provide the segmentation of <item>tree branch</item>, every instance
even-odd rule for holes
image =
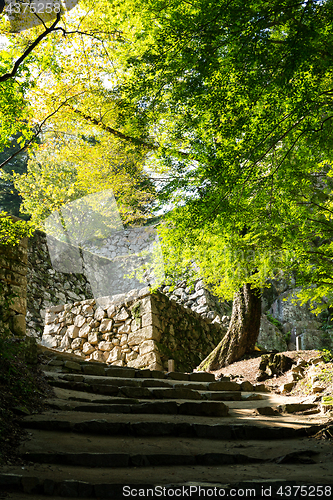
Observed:
[[[74,108],[68,104],[65,105],[70,108],[72,112],[76,113],[80,116],[85,120],[99,127],[103,130],[119,138],[138,146],[144,147],[150,151],[156,151],[161,147],[157,144],[155,144],[141,140],[143,139],[133,137],[123,133],[111,127],[106,125],[100,121],[85,113],[79,110]],[[188,157],[190,153],[179,151],[176,152],[183,157]]]
[[[74,97],[75,96],[71,96],[71,97],[66,99],[63,103],[60,104],[56,110],[55,110],[42,121],[37,127],[37,131],[29,141],[22,146],[19,150],[14,153],[3,162],[0,165],[0,169],[2,168],[8,163],[15,157],[22,152],[26,150],[29,146],[39,135],[42,131],[42,128],[46,121],[59,111],[59,109],[67,104],[68,100]]]
[[[40,35],[36,39],[24,52],[16,61],[13,68],[11,72],[4,75],[0,76],[0,82],[6,81],[15,76],[19,68],[22,63],[35,48],[48,34],[55,30],[56,26],[60,20],[60,13],[57,13],[56,19],[52,25],[48,28]]]

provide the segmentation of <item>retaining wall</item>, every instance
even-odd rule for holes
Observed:
[[[26,326],[25,319],[27,304],[27,247],[28,243],[27,238],[23,238],[17,246],[0,245],[0,334],[12,335],[20,337],[26,334]],[[13,217],[14,221],[19,219]]]
[[[183,307],[159,292],[151,294],[148,288],[140,290],[134,290],[125,295],[100,298],[97,305],[94,299],[51,307],[47,310],[45,318],[46,323],[42,340],[43,345],[67,352],[72,352],[86,359],[109,363],[113,365],[162,370],[167,368],[168,359],[174,359],[177,370],[191,371],[206,357],[222,338],[226,331],[221,325],[209,323],[197,313]]]
[[[37,230],[29,240],[28,249],[27,286],[27,311],[26,315],[27,329],[27,334],[34,337],[41,342],[44,326],[45,310],[51,306],[89,299],[93,297],[90,285],[86,278],[83,274],[75,273],[64,273],[54,270],[51,261],[47,244],[46,234]]]

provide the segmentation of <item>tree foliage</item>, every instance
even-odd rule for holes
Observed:
[[[20,206],[22,200],[12,182],[7,178],[6,174],[9,174],[13,171],[18,174],[22,174],[26,172],[27,162],[27,154],[24,152],[15,157],[3,167],[3,168],[0,172],[0,209],[18,217],[24,217],[20,211]],[[0,155],[0,164],[20,148],[17,142],[18,136],[12,139],[12,142],[9,148],[5,148],[3,152]]]
[[[195,259],[200,265],[199,271],[221,296],[228,297],[246,282],[259,287],[280,270],[296,273],[297,283],[310,287],[303,292],[304,300],[326,297],[331,304],[332,272],[332,97],[333,1],[256,0],[245,4],[239,0],[195,0],[191,2],[126,0],[122,1],[82,0],[69,16],[63,17],[23,60],[14,76],[2,82],[1,146],[8,144],[8,134],[21,130],[29,143],[32,128],[57,139],[57,152],[48,146],[43,154],[57,157],[53,180],[58,183],[57,203],[86,190],[96,190],[107,184],[117,190],[125,211],[133,203],[132,220],[149,206],[155,191],[149,177],[153,176],[161,208],[169,212],[161,229],[169,272],[174,276]],[[11,37],[13,42],[1,56],[2,71],[8,73],[18,59],[46,29],[41,26]],[[67,166],[70,172],[64,185],[59,174]],[[45,177],[49,159],[36,177]],[[21,183],[34,182],[34,177],[26,176]],[[39,200],[45,194],[39,183]],[[51,210],[52,199],[42,210]],[[31,169],[37,165],[32,158]]]
[[[141,106],[144,99],[144,117],[157,134],[160,145],[158,164],[165,179],[159,199],[174,205],[163,232],[165,241],[173,242],[168,248],[174,255],[172,268],[176,269],[181,261],[199,254],[201,270],[221,294],[228,295],[246,282],[258,285],[281,269],[297,272],[297,283],[311,286],[303,295],[305,299],[326,296],[331,302],[332,250],[331,238],[332,228],[332,65],[330,55],[332,49],[333,1],[279,2],[258,1],[249,3],[221,1],[212,3],[202,0],[189,3],[169,2],[133,2],[149,36],[141,53],[128,60],[131,81],[123,90],[123,96],[133,105]],[[143,34],[137,32],[138,47]]]
[[[51,25],[53,30],[44,25],[19,34],[7,34],[11,41],[4,53],[9,61],[6,67],[8,77],[10,67],[17,67],[16,73],[10,78],[1,79],[3,87],[9,88],[16,85],[21,90],[22,102],[27,110],[14,121],[17,127],[34,129],[34,135],[28,135],[21,142],[23,148],[29,147],[28,173],[21,175],[15,174],[11,177],[23,198],[24,212],[32,215],[33,222],[38,226],[51,211],[59,208],[63,204],[85,194],[112,187],[125,223],[145,221],[154,197],[154,188],[143,168],[144,158],[148,147],[142,137],[134,137],[140,128],[140,136],[145,134],[140,124],[134,124],[135,118],[130,120],[130,127],[125,124],[120,129],[116,129],[119,103],[112,89],[123,76],[122,66],[113,55],[116,44],[122,43],[121,34],[113,28],[111,4],[102,0],[98,5],[88,1],[71,16],[66,16]],[[21,76],[25,67],[29,73],[28,86],[24,86]],[[38,43],[33,51],[26,53],[38,38]],[[39,148],[36,142],[38,137],[42,138],[43,146]],[[16,111],[7,101],[12,114]]]

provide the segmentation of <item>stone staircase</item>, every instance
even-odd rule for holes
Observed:
[[[271,488],[270,498],[291,498],[281,494],[280,487],[299,485],[333,485],[332,441],[319,441],[312,437],[328,423],[313,404],[301,404],[296,398],[284,397],[263,391],[264,385],[253,387],[249,382],[237,383],[225,377],[216,381],[213,374],[200,372],[187,374],[134,369],[83,361],[79,357],[45,349],[43,369],[50,385],[54,386],[54,396],[48,400],[49,409],[42,414],[26,416],[21,424],[27,429],[29,438],[22,443],[19,451],[25,465],[3,466],[0,470],[0,488],[7,499],[84,498],[130,498],[135,496],[159,498],[161,489],[165,488],[165,498],[172,496],[202,498],[203,487],[210,497],[232,496],[238,498],[231,490],[244,490],[238,497],[245,496],[245,489],[252,490],[252,498],[261,498],[263,488]]]

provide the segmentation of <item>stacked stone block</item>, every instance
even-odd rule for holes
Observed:
[[[43,333],[45,312],[46,308],[53,306],[92,298],[93,296],[89,283],[83,274],[75,273],[62,273],[53,269],[46,240],[46,234],[40,231],[35,231],[34,236],[29,239],[28,249],[27,290],[27,312],[26,316],[27,330],[27,334],[34,337],[40,341]]]
[[[0,245],[0,335],[12,335],[21,337],[25,335],[26,329],[25,319],[27,304],[27,245],[28,243],[25,237],[17,246]]]
[[[105,362],[113,365],[160,370],[167,369],[168,358],[175,359],[177,370],[192,370],[215,347],[226,331],[218,324],[211,325],[197,313],[184,308],[160,293],[150,294],[149,287],[141,290],[134,290],[126,295],[99,298],[98,305],[94,299],[48,308],[45,318],[45,326],[42,342],[45,346],[78,355],[87,360]]]
[[[186,280],[178,282],[176,287],[164,286],[159,289],[172,300],[175,301],[179,304],[196,312],[211,322],[221,324],[225,327],[229,324],[232,307],[232,301],[222,301],[211,293],[208,289],[203,280],[198,280],[191,286],[189,286]]]

